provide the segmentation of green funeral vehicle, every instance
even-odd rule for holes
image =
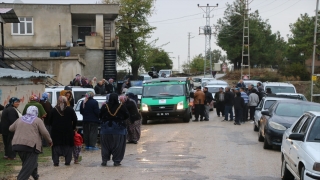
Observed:
[[[173,119],[180,118],[185,122],[189,122],[192,115],[191,108],[189,105],[191,96],[193,95],[192,89],[188,78],[176,77],[178,78],[159,78],[146,81],[143,84],[143,91],[142,93],[140,110],[142,117],[142,124],[147,124],[147,120],[169,119]]]

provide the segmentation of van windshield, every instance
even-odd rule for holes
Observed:
[[[183,96],[185,93],[185,86],[182,84],[176,85],[172,85],[166,84],[168,85],[163,85],[145,86],[143,89],[143,96],[145,97],[149,97],[166,96]]]
[[[270,88],[272,92],[273,93],[296,93],[294,87],[284,86],[265,86],[267,87],[264,89]]]

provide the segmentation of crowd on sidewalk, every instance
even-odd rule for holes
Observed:
[[[218,117],[222,116],[225,119],[222,121],[234,121],[234,125],[240,125],[246,121],[250,120],[253,121],[255,109],[265,94],[272,94],[271,90],[267,88],[267,92],[264,92],[261,83],[258,83],[255,87],[252,83],[247,88],[241,79],[238,84],[233,88],[227,87],[224,89],[223,87],[219,88],[219,91],[215,93],[213,98],[212,93],[208,92],[208,88],[205,86],[201,92],[201,86],[197,87],[194,95],[194,102],[193,100],[194,108],[194,112],[195,118],[192,122],[198,122],[200,117],[200,121],[209,121],[209,112],[211,107],[216,108],[216,112]]]
[[[137,144],[140,138],[141,132],[140,128],[141,122],[141,117],[138,110],[137,103],[132,93],[125,95],[119,96],[115,93],[107,93],[105,102],[100,109],[99,104],[94,98],[94,93],[90,92],[86,92],[85,99],[81,104],[80,112],[83,117],[83,137],[78,133],[77,124],[78,120],[75,112],[73,108],[74,102],[71,91],[67,89],[60,93],[56,106],[53,108],[48,100],[50,93],[43,93],[41,99],[35,95],[31,95],[29,101],[21,112],[17,109],[20,105],[20,99],[16,97],[11,97],[8,104],[4,106],[0,104],[0,110],[2,113],[0,127],[4,145],[4,160],[15,160],[17,153],[22,162],[22,168],[17,178],[19,180],[23,180],[27,179],[31,176],[35,179],[39,179],[38,170],[38,156],[42,151],[42,147],[51,147],[53,166],[59,166],[60,157],[63,156],[65,165],[70,166],[73,157],[75,165],[81,161],[80,153],[84,142],[84,149],[89,150],[101,150],[97,147],[98,129],[100,126],[100,138],[101,146],[102,166],[106,166],[108,161],[112,160],[115,166],[119,166],[124,156],[127,143]]]

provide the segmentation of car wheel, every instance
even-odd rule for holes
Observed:
[[[260,128],[259,127],[258,136],[258,140],[259,142],[263,142],[264,141],[264,137],[262,136]]]
[[[300,171],[300,180],[304,180],[305,168],[304,166],[303,166]]]
[[[294,180],[294,177],[291,173],[287,168],[286,166],[287,164],[284,157],[283,157],[281,169],[281,179],[284,180]]]
[[[271,149],[272,147],[273,146],[269,144],[266,137],[265,139],[264,137],[264,141],[263,148],[266,149]]]
[[[189,115],[191,114],[190,109],[188,114],[187,112],[183,119],[183,122],[187,122],[186,123],[190,122],[190,120],[192,116],[193,115]],[[190,116],[191,116],[191,117],[190,118]]]
[[[142,118],[142,124],[145,124],[143,125],[147,124],[147,120],[148,121],[146,117],[144,115]]]
[[[257,132],[259,129],[256,125],[257,124],[253,123],[253,130]]]

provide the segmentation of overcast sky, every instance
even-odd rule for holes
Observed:
[[[170,43],[162,48],[171,53],[170,56],[173,57],[174,65],[174,69],[178,69],[178,56],[180,56],[180,66],[187,61],[188,53],[188,32],[190,32],[194,38],[190,40],[190,54],[191,58],[200,53],[204,53],[205,49],[205,39],[204,35],[199,35],[199,27],[205,25],[206,21],[203,17],[204,14],[202,9],[198,8],[197,4],[205,5],[209,2],[211,6],[218,4],[220,5],[212,11],[211,15],[215,15],[211,20],[211,25],[216,23],[218,18],[222,18],[227,3],[232,3],[234,0],[157,0],[155,6],[155,12],[153,16],[148,19],[151,25],[157,28],[153,34],[152,39],[160,38],[156,45],[160,46],[166,43]],[[281,35],[286,38],[287,34],[290,34],[289,24],[294,23],[301,14],[307,13],[313,16],[315,15],[316,0],[249,0],[251,11],[259,10],[260,15],[264,19],[269,19],[273,32],[280,31]],[[44,2],[52,4],[90,4],[98,2],[100,1],[96,0],[26,0],[21,0],[25,3],[42,3]],[[215,38],[213,35],[211,43],[212,49],[220,49],[215,43]],[[2,2],[11,3],[14,1],[12,0],[2,0]]]

